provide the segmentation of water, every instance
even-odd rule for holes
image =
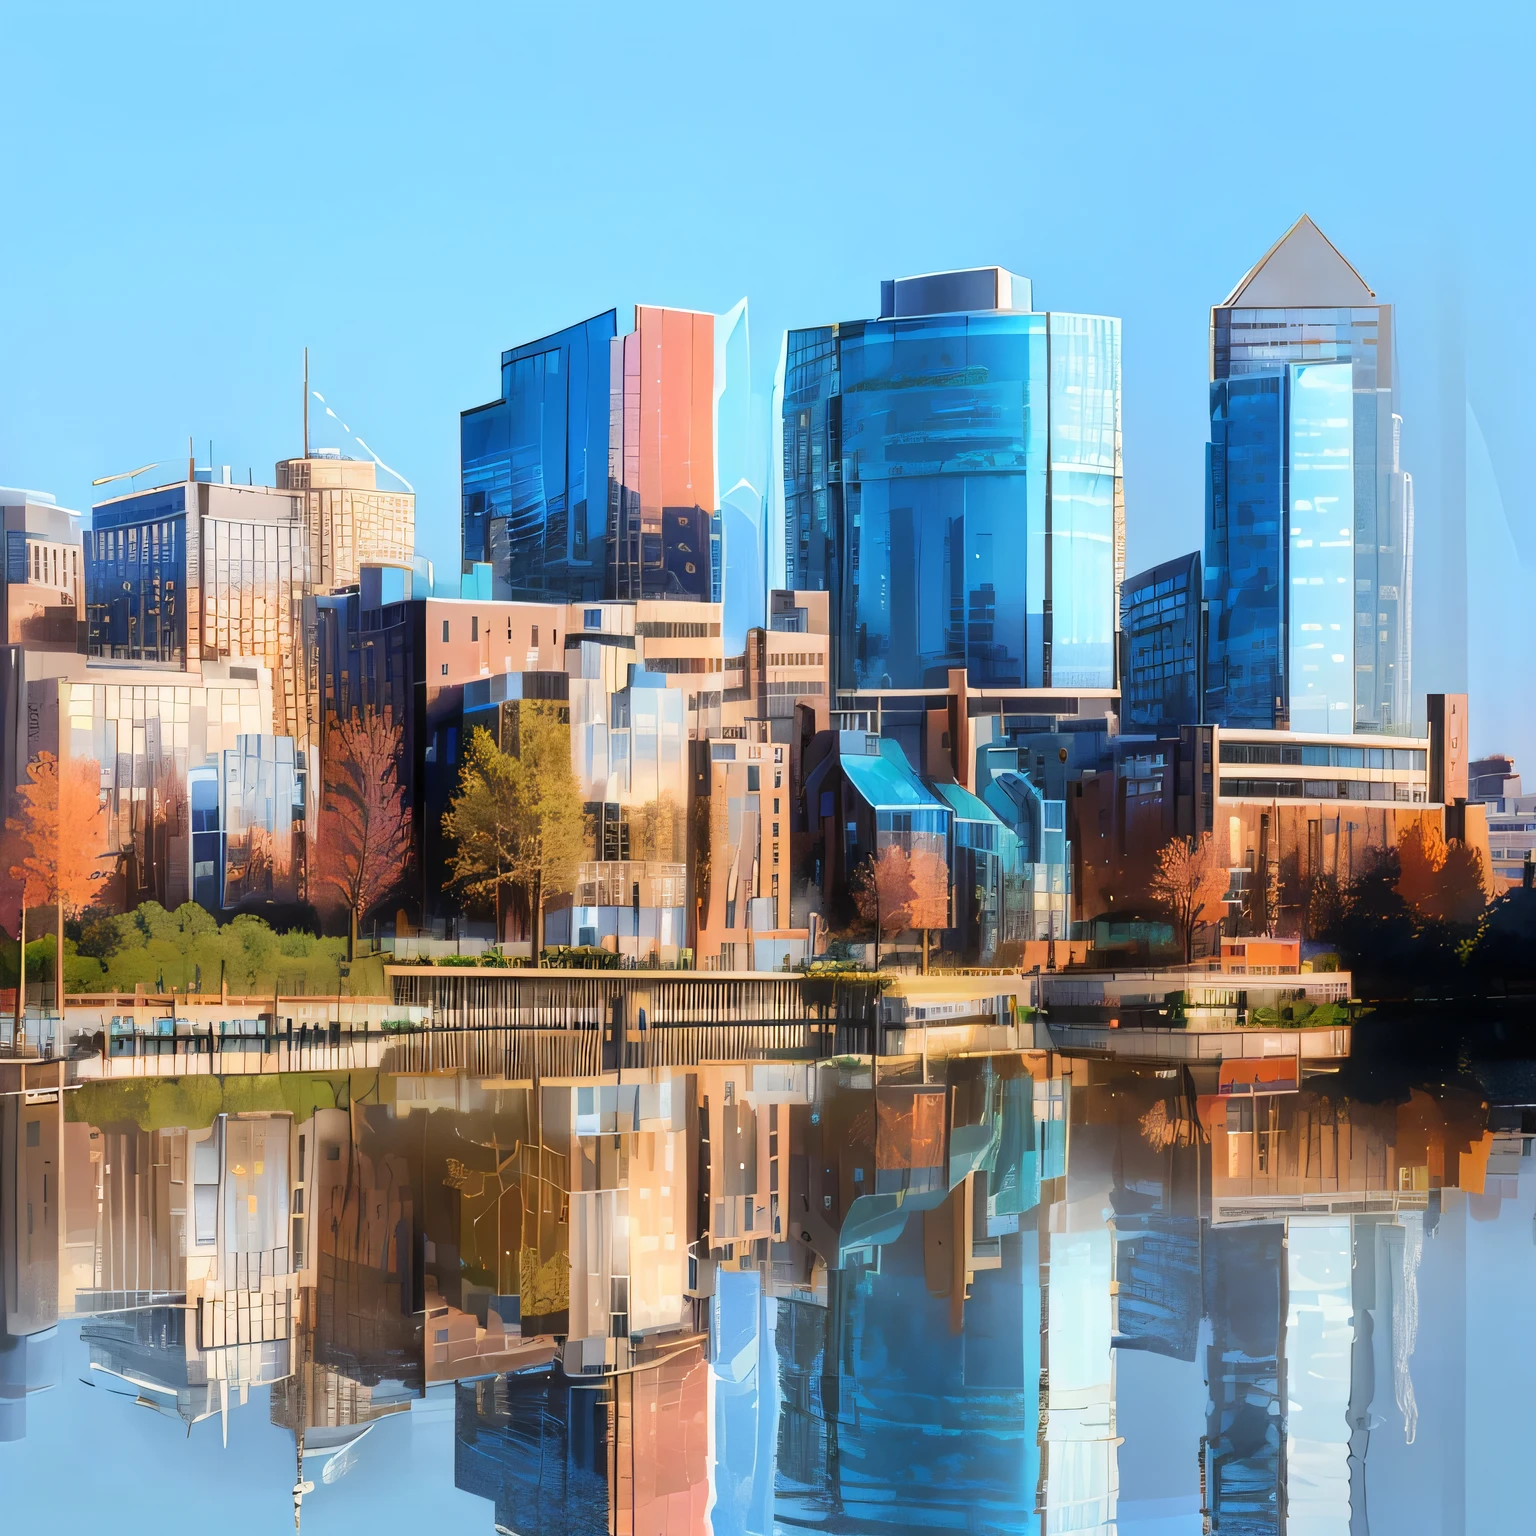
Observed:
[[[1536,1340],[1527,1305],[1536,1275],[1536,1181],[1523,1128],[1530,1068],[1461,1052],[1418,1068],[1350,1063],[1275,1095],[1221,1096],[1216,1072],[1023,1053],[922,1062],[710,1065],[614,1079],[513,1084],[461,1076],[304,1075],[101,1083],[0,1111],[6,1337],[0,1344],[0,1486],[7,1530],[274,1531],[300,1517],[306,1531],[721,1532],[1377,1533],[1524,1529]]]

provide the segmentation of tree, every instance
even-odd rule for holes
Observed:
[[[491,901],[495,909],[498,940],[502,935],[505,896],[517,885],[518,849],[523,770],[518,758],[501,750],[487,730],[476,727],[466,744],[461,766],[459,787],[441,821],[443,833],[456,846],[448,861],[452,881],[466,898]]]
[[[1207,919],[1206,914],[1219,912],[1229,881],[1228,870],[1221,862],[1213,837],[1205,832],[1197,842],[1186,838],[1172,838],[1159,852],[1156,869],[1149,886],[1149,893],[1171,916],[1184,937],[1186,964],[1192,962],[1195,927]]]
[[[579,787],[572,768],[569,724],[555,705],[525,701],[519,709],[519,760],[523,767],[526,790],[522,801],[517,866],[520,882],[528,893],[535,921],[534,950],[536,961],[543,948],[544,917],[549,898],[572,891],[577,867],[585,846],[586,822]]]
[[[922,847],[910,853],[898,843],[891,843],[859,864],[850,882],[856,908],[875,930],[876,963],[878,967],[881,934],[898,933],[915,928],[926,932],[948,925],[949,882],[947,865],[940,854]]]
[[[555,706],[527,701],[519,707],[517,755],[503,751],[485,729],[476,727],[467,746],[458,790],[442,820],[444,834],[457,846],[449,861],[453,881],[467,897],[495,902],[499,937],[506,894],[516,889],[526,900],[533,918],[535,960],[543,947],[544,914],[550,897],[571,890],[585,835],[584,812],[570,758],[569,727]]]
[[[685,858],[686,820],[674,797],[669,794],[663,794],[656,799],[635,808],[630,814],[631,857],[638,860],[652,860],[664,862],[679,862]]]
[[[63,933],[65,914],[72,916],[91,904],[107,874],[107,815],[100,791],[100,766],[94,759],[70,758],[61,763],[52,753],[41,752],[27,764],[27,780],[17,787],[18,815],[6,821],[15,859],[9,873],[21,886],[23,957],[26,906],[52,900],[55,907],[55,1009],[62,1015],[64,996]],[[23,1015],[25,975],[18,977],[17,1032]]]
[[[413,858],[411,813],[397,770],[402,733],[387,712],[368,711],[342,722],[332,720],[326,735],[324,758],[324,792],[319,829],[318,872],[321,885],[334,891],[349,912],[349,957],[355,952],[358,923],[397,887]]]
[[[1398,849],[1400,873],[1395,889],[1419,919],[1467,925],[1475,922],[1488,904],[1481,850],[1456,840],[1446,841],[1440,827],[1428,816],[1421,816],[1399,834]]]

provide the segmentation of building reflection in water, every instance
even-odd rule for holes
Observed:
[[[1444,1443],[1422,1447],[1418,1351],[1442,1320],[1421,1303],[1421,1274],[1442,1225],[1491,1220],[1515,1197],[1528,1141],[1514,1118],[1468,1088],[1407,1089],[1375,1100],[1332,1079],[1015,1055],[722,1064],[537,1084],[449,1075],[133,1083],[0,1100],[1,1439],[27,1435],[29,1400],[72,1375],[191,1427],[247,1410],[261,1388],[272,1421],[294,1434],[295,1503],[360,1462],[373,1429],[441,1384],[455,1384],[454,1482],[490,1503],[495,1527],[527,1536],[622,1533],[915,1530],[1110,1532],[1125,1523],[1117,1374],[1128,1353],[1162,1356],[1199,1380],[1205,1431],[1187,1450],[1188,1513],[1217,1532],[1365,1531],[1378,1465],[1439,1495],[1460,1464]],[[1465,1312],[1472,1287],[1464,1237],[1434,1285]]]

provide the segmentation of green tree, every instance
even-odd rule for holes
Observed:
[[[448,862],[453,881],[465,896],[495,904],[498,937],[503,931],[506,898],[515,891],[522,895],[533,917],[535,960],[542,949],[545,911],[551,898],[571,890],[584,842],[584,812],[570,758],[569,727],[556,706],[526,701],[519,709],[516,755],[502,750],[486,730],[477,727],[468,742],[458,789],[442,822],[445,835],[456,847]]]
[[[275,972],[279,951],[279,938],[266,921],[256,915],[247,913],[236,916],[223,932],[227,981],[231,991],[242,995],[254,995],[265,990],[263,977]]]

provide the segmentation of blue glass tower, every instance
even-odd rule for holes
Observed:
[[[1408,731],[1411,723],[1410,585],[1413,514],[1411,479],[1399,467],[1392,315],[1308,217],[1301,218],[1211,315],[1211,434],[1207,463],[1206,593],[1209,601],[1205,718],[1222,725],[1331,733]]]
[[[1032,311],[1029,281],[996,267],[885,282],[879,318],[788,333],[779,406],[783,492],[775,514],[773,566],[782,558],[785,586],[831,593],[837,687],[847,691],[919,691],[945,688],[958,669],[971,690],[1114,689],[1118,578],[1123,564],[1123,502],[1120,460],[1120,324],[1114,318]]]
[[[1121,592],[1121,629],[1124,647],[1121,720],[1126,731],[1149,730],[1200,723],[1203,699],[1202,570],[1199,551],[1154,566],[1123,581]]]
[[[611,310],[559,332],[502,353],[502,398],[461,414],[462,520],[464,562],[490,562],[496,599],[582,601],[608,596],[610,349],[617,332],[616,312]]]

